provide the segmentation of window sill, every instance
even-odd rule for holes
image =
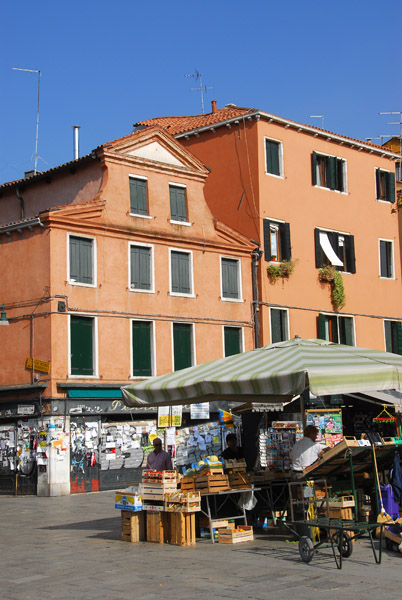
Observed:
[[[279,179],[284,180],[285,178],[283,174],[279,174],[279,175],[272,173],[266,171],[265,174],[266,175],[273,177],[277,179]]]
[[[99,379],[99,376],[97,375],[88,375],[80,374],[82,375],[76,374],[78,375],[69,374],[68,377],[70,379],[91,379],[91,380],[95,379]]]
[[[348,190],[343,190],[343,191],[335,189],[332,189],[328,187],[317,185],[313,185],[315,188],[328,191],[337,193],[339,194],[348,195]]]
[[[150,379],[154,377],[154,375],[146,376],[135,375],[131,375],[130,378],[130,379],[135,380],[139,380],[141,381]]]
[[[180,221],[172,220],[171,218],[170,222],[171,224],[187,226],[191,226],[191,223],[186,221]]]
[[[176,297],[195,298],[195,294],[191,293],[191,294],[182,293],[178,293],[172,292],[170,290],[169,294],[170,296],[175,297]]]
[[[70,285],[81,287],[92,288],[96,288],[97,286],[97,284],[90,284],[77,281],[73,280],[69,280],[68,283]]]
[[[154,294],[155,292],[155,290],[153,289],[149,290],[137,288],[131,287],[128,288],[130,292],[139,293]]]
[[[152,219],[153,217],[149,215],[144,215],[130,212],[129,215],[130,217],[134,217],[146,219]]]
[[[395,281],[395,276],[387,277],[385,277],[380,275],[379,278],[382,280]]]
[[[237,298],[239,299],[233,298],[231,298],[221,297],[221,301],[226,302],[242,303],[245,301],[241,298]]]

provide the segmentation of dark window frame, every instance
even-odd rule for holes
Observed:
[[[342,255],[346,257],[346,265],[343,263],[343,268],[339,266],[335,266],[338,271],[352,274],[356,273],[356,263],[354,237],[353,235],[333,231],[329,231],[319,228],[315,228],[314,232],[315,254],[315,260],[316,268],[320,268],[329,264],[330,264],[324,252],[321,247],[320,240],[320,232],[327,234],[330,243],[336,255],[341,259]],[[339,244],[340,238],[343,238],[343,248]]]
[[[312,184],[317,187],[343,193],[347,193],[346,172],[346,159],[313,151],[311,156],[312,164]]]
[[[193,278],[192,251],[184,251],[176,249],[170,249],[170,292],[172,295],[189,296],[194,296],[193,285]],[[185,272],[187,264],[187,273]]]
[[[68,235],[69,268],[68,279],[69,283],[75,285],[81,285],[94,287],[96,284],[96,272],[95,263],[96,249],[95,242],[96,238],[92,237],[77,235],[72,233]]]
[[[270,261],[274,260],[274,256],[276,262],[287,260],[291,260],[291,255],[290,227],[289,223],[276,221],[272,219],[265,218],[263,222],[264,244],[264,257],[265,261]],[[273,254],[273,251],[271,241],[271,232],[273,227],[277,227],[277,247],[279,251],[279,256]]]
[[[224,357],[231,356],[243,352],[242,327],[225,326],[223,327],[224,347]],[[235,351],[231,351],[235,348],[233,347],[236,346]]]
[[[169,186],[170,210],[170,219],[175,222],[182,223],[188,223],[187,191],[186,186],[182,186],[177,184],[170,183]]]
[[[154,374],[154,354],[153,333],[154,321],[132,320],[131,323],[131,327],[132,371],[132,377],[152,377]]]
[[[280,141],[268,138],[265,138],[265,160],[266,174],[273,175],[277,177],[283,177],[283,145]]]
[[[290,335],[289,328],[289,311],[286,309],[274,307],[270,307],[270,335],[271,343],[277,343],[283,341],[287,341]]]
[[[402,325],[400,321],[384,320],[384,328],[385,350],[396,354],[402,355]]]
[[[354,322],[354,317],[349,315],[337,315],[322,313],[320,313],[317,318],[317,338],[346,345],[355,346],[356,344]],[[326,324],[328,324],[329,335],[326,337]],[[346,326],[349,324],[350,328],[348,331]]]
[[[395,279],[394,255],[393,241],[389,240],[379,239],[379,249],[380,271],[380,277],[386,279]]]
[[[376,197],[377,201],[382,201],[391,203],[395,203],[395,173],[380,168],[376,168],[375,174],[376,184]]]
[[[70,333],[70,351],[69,364],[71,376],[86,377],[94,377],[96,374],[96,324],[95,317],[90,317],[78,315],[70,315],[70,321],[69,325]]]
[[[184,369],[194,365],[194,325],[189,323],[181,323],[173,322],[172,327],[173,353],[173,370],[176,371]]]

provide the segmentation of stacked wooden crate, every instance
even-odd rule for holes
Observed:
[[[216,493],[222,491],[226,491],[230,489],[228,478],[228,476],[223,474],[217,475],[198,475],[194,477],[195,489],[202,494],[212,493]]]
[[[164,500],[165,494],[173,492],[177,490],[177,484],[176,471],[154,471],[148,470],[143,472],[142,486],[143,509],[153,511],[164,511]]]
[[[142,541],[146,539],[145,523],[144,512],[134,512],[130,510],[121,510],[121,537],[122,541],[126,541],[132,543]]]
[[[226,528],[218,529],[218,539],[219,543],[228,543],[232,544],[249,541],[253,540],[253,527],[244,525],[245,526],[239,526],[236,528]]]
[[[185,492],[177,490],[177,491],[169,493],[165,495],[165,510],[168,512],[176,513],[174,512],[189,513],[199,511],[201,510],[201,498],[199,492]]]

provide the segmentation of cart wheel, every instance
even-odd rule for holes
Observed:
[[[339,550],[342,555],[343,558],[347,558],[351,556],[353,552],[353,544],[351,539],[349,535],[345,532],[343,532],[342,542],[339,542]]]
[[[301,558],[304,562],[309,563],[312,559],[314,555],[314,546],[312,540],[306,536],[302,536],[299,541],[299,551]]]

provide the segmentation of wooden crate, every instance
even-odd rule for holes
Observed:
[[[168,541],[173,545],[184,546],[193,545],[196,543],[195,526],[195,513],[190,513],[186,514],[180,513],[170,513],[165,515],[169,517],[169,528]]]
[[[209,476],[195,476],[195,489],[202,494],[229,490],[230,489],[227,475],[213,475]]]
[[[228,475],[229,480],[229,484],[231,488],[237,488],[241,489],[250,488],[251,486],[250,480],[248,475],[244,472],[235,472]]]
[[[146,531],[145,514],[141,511],[137,512],[121,510],[121,540],[133,543],[146,540]]]
[[[339,500],[335,501],[328,500],[328,504],[329,508],[351,508],[355,506],[355,504],[354,497],[349,495],[350,496],[343,496],[339,497]]]
[[[253,527],[244,525],[236,528],[226,528],[218,530],[218,539],[219,543],[228,543],[232,544],[244,542],[253,540]]]
[[[169,525],[166,513],[162,512],[154,512],[146,511],[146,539],[148,542],[163,543],[168,540],[169,532]]]
[[[329,517],[331,518],[351,520],[353,519],[353,512],[351,507],[339,508],[335,508],[329,507]],[[355,534],[352,530],[349,531],[345,529],[345,532],[352,536]],[[336,530],[330,530],[333,534]]]
[[[143,500],[163,501],[166,494],[173,492],[177,490],[177,486],[175,482],[173,483],[142,483],[142,496]]]
[[[177,483],[177,472],[174,470],[157,471],[155,470],[144,470],[142,476],[142,483]]]
[[[190,477],[184,477],[182,478],[180,486],[182,491],[195,491],[195,480],[194,476]]]
[[[182,512],[187,513],[199,511],[201,510],[201,498],[199,492],[192,492],[176,491],[165,496],[165,503],[167,512]]]

